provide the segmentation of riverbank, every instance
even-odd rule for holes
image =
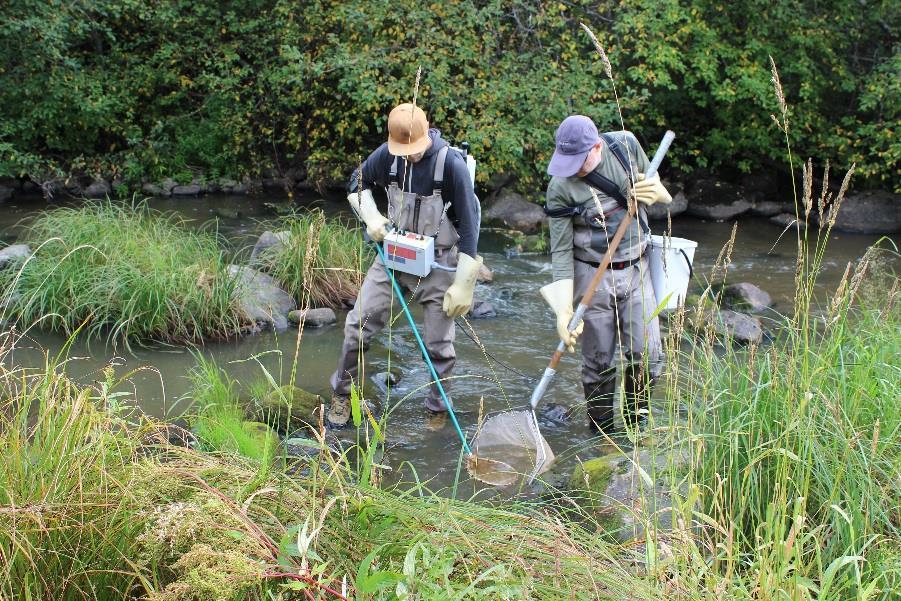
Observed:
[[[470,599],[795,599],[842,600],[850,598],[891,599],[901,580],[897,482],[901,427],[898,409],[899,287],[890,264],[872,252],[842,279],[822,312],[810,318],[810,279],[797,290],[798,311],[787,317],[775,345],[722,347],[715,327],[686,328],[691,313],[676,312],[670,319],[663,393],[641,434],[583,442],[577,451],[584,459],[569,481],[525,502],[514,499],[489,505],[469,498],[466,472],[458,467],[453,485],[437,495],[418,477],[391,482],[384,459],[391,444],[394,414],[381,419],[379,434],[363,421],[354,441],[335,441],[314,424],[299,434],[263,437],[275,442],[271,452],[248,453],[197,425],[205,412],[189,408],[189,431],[141,414],[129,373],[110,364],[87,384],[70,380],[52,360],[42,369],[25,371],[10,360],[21,339],[5,336],[0,375],[3,405],[0,435],[6,458],[0,476],[0,588],[8,598],[84,598],[211,599],[301,598],[328,599],[434,598],[441,595]],[[228,389],[212,365],[195,379],[184,403],[192,404]],[[608,535],[617,515],[630,524],[624,538]],[[815,252],[800,273],[819,273]],[[629,496],[615,496],[612,485],[628,488]],[[263,392],[281,382],[263,378]]]

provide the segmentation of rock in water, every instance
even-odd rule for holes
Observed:
[[[836,218],[834,229],[855,233],[876,234],[891,234],[901,231],[901,196],[887,191],[871,190],[845,198],[841,205]]]
[[[716,319],[716,328],[720,333],[729,337],[735,342],[746,344],[755,344],[761,341],[763,334],[762,324],[758,318],[731,310],[721,310]]]
[[[287,329],[288,324],[286,315],[295,307],[294,299],[277,285],[274,279],[249,267],[234,265],[229,265],[228,272],[230,277],[238,279],[236,293],[239,306],[247,319],[253,322],[272,326],[275,330],[280,331]]]
[[[292,311],[288,314],[288,318],[291,323],[298,324],[302,323],[305,328],[318,328],[337,323],[337,317],[334,311],[330,308],[318,308],[316,309],[298,310]]]
[[[27,259],[31,254],[30,247],[25,244],[14,244],[0,250],[0,269],[8,267],[14,267]]]
[[[285,385],[270,392],[258,401],[255,413],[260,420],[271,425],[280,431],[293,431],[308,427],[315,428],[318,423],[318,411],[324,402],[321,396],[307,391],[295,386]]]
[[[252,263],[259,258],[262,253],[278,253],[284,248],[290,238],[290,231],[286,231],[272,232],[267,230],[260,235],[251,252],[250,261]]]
[[[477,300],[474,303],[468,315],[472,319],[484,319],[496,317],[497,313],[495,308],[490,302]]]
[[[682,214],[687,210],[688,204],[688,200],[684,192],[678,191],[673,196],[673,201],[669,204],[665,204],[657,203],[647,207],[648,218],[652,220],[665,220],[668,214],[672,217]]]
[[[479,268],[477,276],[477,283],[491,283],[494,279],[494,275],[492,271],[486,266],[483,263]]]
[[[772,300],[769,294],[753,284],[746,282],[742,282],[727,286],[724,290],[724,301],[729,309],[742,309],[754,312],[760,312],[765,310],[772,305]]]

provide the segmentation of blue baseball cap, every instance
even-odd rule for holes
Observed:
[[[551,176],[568,177],[573,176],[579,171],[592,147],[601,140],[595,125],[589,117],[581,115],[573,115],[565,118],[556,131],[555,138],[555,151],[548,165],[547,171]]]

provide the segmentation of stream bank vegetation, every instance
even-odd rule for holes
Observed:
[[[240,335],[248,323],[239,302],[246,290],[239,278],[230,275],[229,262],[237,261],[218,232],[204,225],[199,227],[174,214],[152,210],[144,201],[87,201],[77,207],[56,208],[42,213],[25,229],[21,241],[34,250],[31,256],[15,268],[0,269],[0,304],[5,318],[15,318],[17,322],[70,334],[78,330],[88,339],[100,338],[127,345],[150,342],[195,343]],[[358,231],[338,219],[327,218],[321,210],[309,210],[286,216],[276,225],[288,233],[281,245],[260,254],[257,266],[267,271],[303,306],[328,306],[337,308],[352,301],[363,279],[363,266],[371,260]]]
[[[359,229],[336,219],[328,219],[320,209],[313,209],[292,214],[281,219],[270,226],[274,231],[287,232],[282,243],[263,251],[257,259],[263,269],[271,275],[303,306],[340,308],[353,303],[369,265],[374,257],[373,250],[364,244]]]

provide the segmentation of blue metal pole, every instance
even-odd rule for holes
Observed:
[[[457,432],[465,452],[469,455],[473,454],[461,429],[455,414],[452,404],[443,387],[440,379],[429,357],[424,343],[418,331],[418,329],[406,303],[402,292],[390,268],[388,267],[386,258],[381,244],[376,243],[375,246],[388,275],[392,283],[395,293],[398,298],[420,348],[423,357],[430,370],[432,377],[447,408],[453,424]]]

